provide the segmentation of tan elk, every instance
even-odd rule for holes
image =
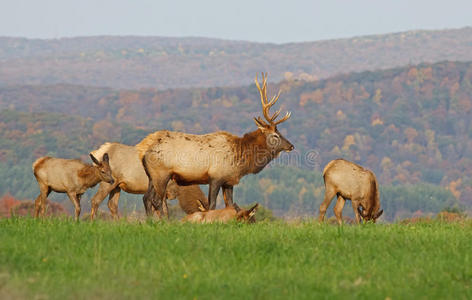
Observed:
[[[33,163],[32,168],[40,189],[40,193],[35,201],[35,217],[38,217],[40,213],[44,216],[46,205],[47,196],[53,191],[60,193],[66,193],[75,207],[75,219],[78,220],[81,211],[80,202],[81,197],[85,191],[102,181],[113,183],[109,161],[108,154],[104,153],[101,163],[92,155],[90,156],[95,165],[87,164],[79,160],[71,159],[65,159],[49,157],[42,157],[38,159]]]
[[[194,223],[213,223],[215,222],[226,223],[234,220],[242,222],[254,222],[254,216],[259,204],[257,203],[252,207],[248,210],[239,208],[239,206],[235,203],[222,209],[211,210],[207,210],[201,206],[200,208],[201,212],[196,212],[185,217],[183,221]]]
[[[92,198],[91,220],[94,218],[99,206],[108,194],[109,197],[108,206],[113,217],[117,219],[118,213],[118,204],[121,190],[134,194],[144,194],[147,190],[149,181],[135,147],[117,143],[106,143],[90,153],[96,157],[101,157],[104,153],[108,153],[110,166],[112,170],[112,175],[114,179],[114,183],[101,182],[97,192]],[[205,208],[208,208],[208,200],[198,185],[184,186],[179,186],[173,181],[169,181],[166,191],[166,197],[168,200],[177,199],[182,210],[187,214],[199,211],[199,203],[202,203]],[[150,203],[145,203],[145,209],[149,216],[152,212],[152,208]],[[164,200],[164,212],[167,212],[167,202]]]
[[[209,184],[208,198],[211,209],[215,209],[217,196],[221,187],[226,206],[230,206],[233,202],[233,186],[238,184],[241,178],[247,174],[260,172],[270,161],[279,155],[281,151],[291,151],[295,147],[277,130],[277,125],[290,118],[290,112],[279,120],[275,121],[280,113],[280,109],[270,116],[269,111],[279,98],[280,92],[269,101],[267,97],[267,77],[263,74],[263,82],[261,87],[256,77],[255,82],[260,94],[262,109],[265,120],[260,117],[254,118],[258,130],[246,133],[242,138],[223,131],[199,135],[168,131],[158,131],[149,135],[136,145],[150,180],[150,185],[144,198],[149,198],[154,188],[156,196],[152,198],[152,205],[159,207],[164,197],[167,183],[170,179],[174,179],[179,185],[200,184]]]
[[[330,204],[334,196],[337,196],[337,201],[334,210],[335,215],[339,224],[342,224],[342,211],[346,200],[350,198],[355,215],[357,223],[361,222],[361,215],[364,221],[375,220],[382,215],[383,210],[379,211],[380,207],[379,192],[377,181],[375,175],[370,171],[354,163],[341,159],[337,159],[328,163],[324,169],[323,174],[325,186],[325,193],[324,200],[320,206],[319,221],[323,221],[326,211]]]

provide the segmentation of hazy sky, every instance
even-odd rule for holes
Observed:
[[[34,38],[54,38],[75,36],[110,35],[195,36],[280,43],[298,41],[307,41],[402,31],[414,29],[439,29],[472,26],[472,0],[329,0],[324,1],[292,0],[279,1],[235,0],[230,1],[218,0],[171,1],[147,0],[0,0],[0,36],[16,36]]]

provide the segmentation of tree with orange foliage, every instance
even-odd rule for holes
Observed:
[[[21,203],[21,201],[13,197],[10,193],[5,193],[1,199],[0,197],[0,217],[10,217],[12,208]]]

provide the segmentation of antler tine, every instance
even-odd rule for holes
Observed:
[[[261,117],[256,117],[258,118],[254,118],[256,122],[257,122],[265,126],[269,126],[270,125],[266,123]]]
[[[277,125],[287,120],[291,117],[291,112],[287,112],[285,116],[281,119],[275,122],[274,121],[274,125]]]
[[[273,106],[277,101],[281,93],[280,89],[277,94],[277,95],[274,96],[268,104],[267,104],[269,108]],[[280,114],[281,110],[279,109],[274,113],[270,119],[272,121],[276,119],[279,114]]]
[[[263,114],[266,120],[271,124],[272,122],[271,118],[269,115],[269,111],[271,104],[272,101],[270,102],[267,101],[267,74],[262,73],[262,89],[258,81],[257,74],[256,75],[255,82],[258,89],[260,93],[262,109],[263,109]],[[266,124],[265,122],[262,123]]]
[[[263,107],[263,109],[264,115],[267,120],[271,124],[275,125],[274,120],[280,115],[281,111],[281,109],[278,110],[271,116],[269,113],[270,108],[276,103],[279,98],[281,91],[279,90],[277,94],[270,100],[272,101],[266,102],[266,103]],[[267,95],[266,98],[267,100]]]
[[[279,90],[276,96],[275,94],[269,103],[271,107],[272,106],[277,102],[277,101],[281,93],[281,90]]]
[[[264,73],[262,73],[263,81],[263,87],[261,88],[259,84],[257,75],[256,73],[255,82],[256,86],[260,92],[261,102],[264,108],[265,103],[266,103],[265,99],[267,98],[266,95],[266,83],[264,79]]]
[[[268,105],[269,103],[267,95],[267,73],[262,73],[263,87],[264,101],[265,105]]]
[[[272,106],[276,103],[281,93],[280,89],[277,93],[269,102],[267,96],[267,73],[262,73],[262,89],[259,83],[257,75],[256,73],[255,83],[260,93],[262,108],[264,117],[269,123],[269,125],[276,125],[286,120],[290,117],[290,113],[287,113],[284,118],[276,122],[273,121],[280,115],[281,111],[280,109],[275,112],[271,117],[269,111]],[[258,117],[258,121],[265,124],[260,117]]]
[[[278,109],[272,116],[270,120],[273,121],[278,117],[281,112],[281,109]]]

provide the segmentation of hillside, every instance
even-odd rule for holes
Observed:
[[[49,40],[35,40],[19,38],[0,38],[0,85],[48,85],[62,83],[91,86],[102,86],[123,89],[154,88],[162,89],[181,87],[237,86],[250,84],[255,73],[265,70],[271,74],[271,81],[276,82],[285,78],[320,79],[343,73],[389,68],[425,62],[432,63],[445,60],[462,61],[472,61],[472,28],[432,31],[414,31],[391,34],[312,42],[283,44],[273,44],[198,38],[175,38],[127,36],[121,37],[106,36],[96,37],[68,38]]]
[[[284,154],[268,169],[255,176],[247,177],[235,191],[238,199],[245,203],[259,201],[278,211],[299,214],[313,211],[322,199],[321,169],[330,160],[341,156],[373,169],[382,185],[384,204],[388,207],[391,218],[402,212],[436,211],[455,202],[470,209],[472,204],[472,63],[444,62],[379,71],[349,74],[315,82],[285,81],[269,87],[270,94],[280,87],[283,92],[279,102],[283,109],[292,111],[292,118],[280,126],[280,130],[297,148],[291,155]],[[116,90],[81,86],[55,85],[0,88],[0,110],[4,110],[0,116],[0,174],[3,179],[0,194],[8,189],[12,194],[23,192],[20,197],[30,197],[35,194],[35,185],[20,186],[21,176],[30,176],[30,164],[38,156],[49,154],[67,157],[86,156],[89,150],[104,141],[115,140],[130,144],[140,140],[148,132],[159,129],[169,129],[197,133],[225,130],[240,135],[256,128],[251,118],[260,114],[260,103],[255,85],[234,88],[182,89],[159,91],[150,89],[142,90]],[[20,165],[25,167],[14,172]]]
[[[88,154],[90,150],[106,141],[122,141],[129,144],[137,143],[147,132],[134,128],[126,124],[96,122],[78,117],[54,113],[37,113],[31,114],[8,110],[0,111],[0,178],[0,196],[8,192],[20,199],[37,197],[38,188],[31,170],[31,163],[40,156],[51,156],[67,158],[78,158],[91,164]]]

